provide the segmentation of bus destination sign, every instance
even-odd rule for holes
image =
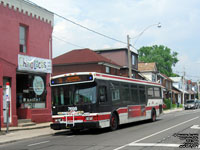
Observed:
[[[77,75],[73,76],[66,76],[54,79],[51,80],[51,85],[61,84],[72,83],[78,82],[91,81],[93,80],[93,76],[91,75]]]

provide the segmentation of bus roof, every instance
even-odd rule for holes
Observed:
[[[69,76],[84,75],[92,75],[94,79],[100,79],[107,80],[118,81],[132,83],[143,84],[148,85],[161,86],[162,88],[162,85],[158,83],[145,80],[135,79],[130,78],[126,77],[113,75],[100,73],[96,72],[76,72],[74,73],[68,73],[55,76],[51,77],[51,79],[55,79]]]

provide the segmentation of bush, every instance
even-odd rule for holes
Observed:
[[[177,107],[177,105],[176,104],[172,104],[172,107],[173,109]]]
[[[169,99],[164,99],[164,102],[166,106],[167,107],[163,109],[170,109],[171,107],[171,100]]]
[[[170,99],[164,99],[164,102],[166,106],[166,108],[164,108],[164,110],[169,109],[170,109],[173,108],[171,109],[177,108],[177,104],[172,104]],[[179,107],[181,107],[180,105]]]
[[[179,104],[179,108],[183,108],[183,105],[181,104]]]

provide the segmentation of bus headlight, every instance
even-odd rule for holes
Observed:
[[[89,121],[93,120],[93,117],[86,117],[86,120]]]

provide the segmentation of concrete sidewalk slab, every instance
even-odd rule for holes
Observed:
[[[51,129],[50,126],[51,122],[47,122],[49,123],[43,123],[37,124],[33,126],[19,127],[9,127],[9,131],[10,132],[6,133],[6,128],[2,128],[0,132],[0,145],[2,144],[14,142],[26,139],[42,136],[51,135],[61,131],[56,131]]]
[[[41,123],[29,126],[21,127],[9,127],[9,131],[13,131],[26,130],[38,129],[41,128],[50,127],[51,122],[46,122],[48,123]],[[6,132],[6,128],[1,128],[2,133],[3,132]]]
[[[0,145],[3,144],[14,142],[22,140],[31,138],[36,137],[50,135],[54,134],[58,131],[55,131],[51,129],[49,128],[51,127],[45,127],[47,128],[43,128],[28,130],[21,130],[10,132],[6,134],[2,135],[0,135]]]
[[[174,108],[176,109],[172,109],[164,110],[163,113],[166,114],[174,112],[183,111],[185,109],[181,108]]]

